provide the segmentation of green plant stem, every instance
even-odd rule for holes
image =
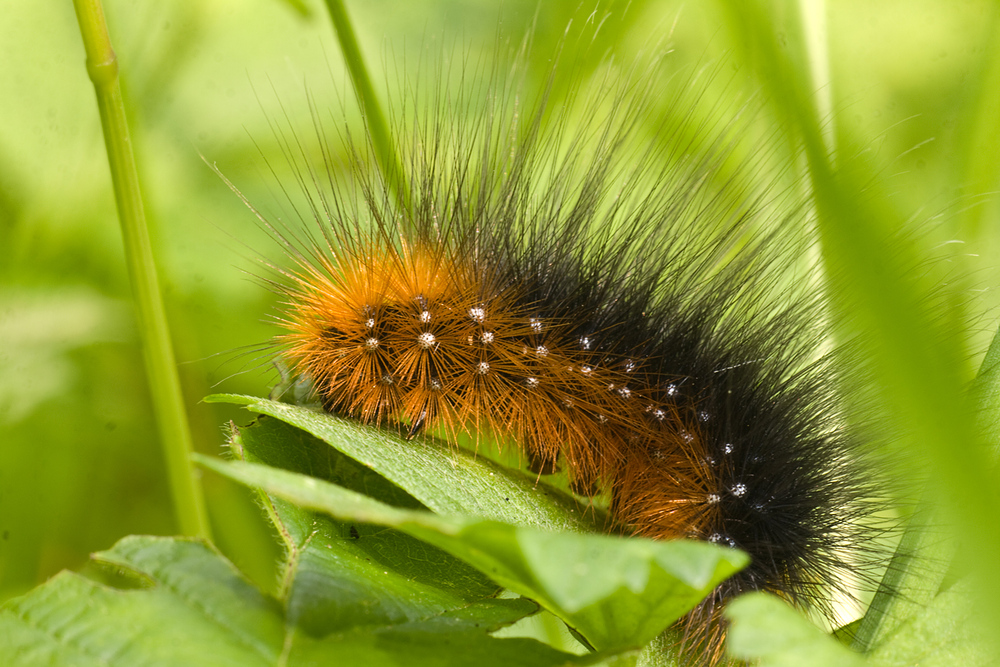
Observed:
[[[979,72],[971,81],[968,102],[964,107],[964,117],[959,124],[964,141],[964,151],[965,161],[963,177],[960,183],[969,194],[994,193],[1000,184],[1000,160],[995,159],[1000,145],[1000,40],[991,40],[982,59]],[[998,211],[996,197],[991,195],[991,205],[969,206],[965,213],[965,233],[975,237],[981,235],[991,218],[996,219]],[[987,20],[991,28],[985,34],[995,34],[1000,25],[1000,7],[994,5],[987,10]]]
[[[814,90],[813,96],[817,117],[823,128],[823,141],[830,155],[834,155],[835,141],[834,130],[832,84],[829,55],[826,0],[799,0],[798,11],[802,29],[810,79]]]
[[[410,202],[408,183],[390,134],[386,118],[376,96],[351,23],[342,0],[325,0],[343,56],[348,67],[358,102],[361,109],[382,175],[387,186],[403,210],[408,211]]]
[[[95,89],[123,237],[126,261],[135,303],[145,363],[160,437],[165,453],[176,516],[182,533],[210,539],[210,531],[204,500],[191,461],[192,441],[169,334],[165,311],[160,292],[141,196],[136,165],[126,119],[119,78],[118,61],[111,44],[100,0],[73,0],[87,56],[87,70]]]

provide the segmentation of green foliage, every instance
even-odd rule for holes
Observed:
[[[732,625],[729,638],[729,650],[735,655],[747,660],[754,660],[762,667],[796,667],[802,665],[817,667],[947,667],[961,665],[965,667],[984,667],[998,664],[996,655],[990,653],[986,628],[978,624],[972,612],[968,582],[960,582],[935,597],[933,601],[906,619],[892,634],[865,657],[852,651],[818,628],[779,599],[764,593],[749,594],[731,604],[726,614]]]
[[[220,395],[209,397],[208,401],[223,401],[247,405],[253,412],[272,416],[315,436],[404,490],[424,507],[441,514],[471,514],[505,521],[561,530],[598,530],[603,523],[603,515],[598,509],[581,505],[566,493],[538,482],[537,478],[499,466],[485,457],[473,455],[450,444],[433,438],[419,439],[421,447],[408,447],[400,437],[380,430],[358,429],[356,422],[340,419],[331,419],[329,415],[282,403],[253,397]],[[255,442],[270,453],[267,463],[287,468],[287,446],[282,438],[271,444],[254,435]],[[409,456],[404,460],[397,455],[402,446]],[[355,490],[370,494],[368,487]]]
[[[464,481],[443,485],[430,474],[406,478],[405,469],[422,469],[434,444],[423,441],[407,441],[376,432],[381,442],[377,450],[382,469],[363,461],[385,475],[413,496],[424,495],[431,484],[439,484],[436,502],[450,502],[449,508],[436,515],[422,510],[395,508],[321,479],[249,462],[223,464],[200,456],[200,463],[235,480],[269,493],[268,503],[277,497],[302,507],[320,511],[337,519],[388,526],[433,545],[470,565],[509,590],[534,600],[565,621],[596,649],[639,648],[691,608],[713,587],[746,564],[744,555],[707,544],[681,542],[665,543],[567,531],[576,526],[565,520],[580,513],[566,504],[558,509],[551,501],[560,494],[539,484],[535,494],[508,502],[498,497],[490,508],[478,496],[466,494],[465,486],[508,487],[507,494],[524,483],[522,474],[483,464],[483,460],[464,450],[450,450],[451,464]],[[333,447],[355,450],[354,444],[370,437],[371,429],[291,406],[255,401],[254,410],[263,410],[291,423],[329,423]],[[271,430],[269,441],[283,451],[287,448],[279,430]],[[233,437],[235,446],[246,453],[246,441],[241,433]],[[555,526],[546,522],[553,515],[561,515],[564,520]],[[342,437],[352,431],[354,438]]]
[[[122,536],[177,532],[134,324],[93,93],[69,3],[10,3],[0,24],[0,88],[11,103],[0,107],[0,462],[0,601],[0,663],[14,665],[281,665],[314,664],[458,665],[667,664],[668,637],[643,645],[741,561],[740,556],[701,545],[659,544],[589,534],[604,524],[600,512],[534,479],[428,439],[414,443],[298,408],[256,399],[239,400],[266,417],[230,432],[236,463],[200,458],[217,547],[183,539]],[[965,570],[995,569],[999,531],[996,470],[983,452],[996,443],[997,379],[991,351],[969,405],[960,398],[988,334],[996,295],[966,299],[972,288],[999,282],[997,200],[981,197],[997,188],[997,8],[989,1],[832,2],[825,8],[827,44],[810,43],[788,3],[607,2],[608,17],[591,41],[563,45],[595,69],[609,49],[623,62],[663,43],[680,69],[727,52],[734,85],[763,90],[779,127],[762,151],[779,154],[801,140],[809,144],[823,255],[835,289],[836,326],[872,332],[873,347],[858,354],[874,371],[879,406],[868,418],[889,421],[903,434],[892,449],[908,474],[932,460],[937,487],[908,489],[961,529],[928,534],[917,521],[906,541],[932,572],[904,548],[890,571],[894,591],[875,600],[855,652],[773,598],[755,595],[731,606],[733,652],[766,665],[989,665],[997,660],[980,638],[997,624],[996,576],[982,585]],[[362,131],[333,35],[320,2],[138,3],[108,0],[105,6],[124,81],[124,97],[197,450],[218,452],[218,424],[245,417],[229,404],[198,402],[222,381],[225,391],[264,394],[272,381],[212,357],[222,351],[265,342],[274,331],[260,322],[274,299],[240,272],[263,273],[252,257],[274,254],[272,241],[198,157],[200,152],[274,217],[290,215],[254,165],[269,164],[279,181],[291,182],[268,118],[285,117],[292,128],[312,127],[303,81],[318,108]],[[409,66],[444,45],[474,65],[498,42],[494,6],[465,0],[438,3],[347,3],[380,95],[382,36]],[[536,2],[505,2],[500,40],[519,41],[533,25],[536,48],[553,52],[570,18],[585,26],[577,0]],[[589,655],[573,639],[513,637],[560,623],[603,652]],[[817,48],[830,54],[826,80],[805,77]],[[528,64],[527,81],[543,82],[551,65],[544,57]],[[818,87],[832,96],[831,110],[806,94]],[[816,154],[825,140],[837,148],[828,164]],[[501,586],[525,597],[496,597]],[[939,497],[960,499],[943,512]],[[955,544],[961,556],[946,577]]]
[[[473,659],[484,665],[542,665],[587,664],[642,647],[747,561],[741,553],[708,544],[656,542],[581,532],[578,509],[553,488],[525,494],[523,474],[486,463],[467,451],[447,450],[464,483],[502,487],[526,497],[490,513],[507,521],[476,515],[482,500],[462,492],[459,484],[443,487],[437,501],[451,504],[447,513],[435,514],[420,507],[414,496],[427,494],[431,476],[406,477],[405,470],[422,467],[439,443],[406,440],[305,409],[251,399],[255,410],[277,414],[289,422],[308,423],[334,441],[326,443],[268,417],[232,432],[233,463],[199,456],[202,465],[255,488],[286,548],[276,600],[260,592],[217,552],[202,543],[175,538],[130,537],[94,558],[103,584],[72,573],[61,574],[24,597],[10,601],[0,610],[0,656],[7,665],[66,664],[307,664],[347,656],[377,664],[464,664]],[[537,612],[539,605],[565,621],[579,637],[603,652],[581,658],[528,639],[490,637],[488,633]],[[352,449],[373,439],[379,441],[379,471],[330,446]],[[499,585],[524,597],[498,599]],[[558,515],[560,531],[545,523]]]
[[[484,665],[522,664],[536,666],[587,664],[588,660],[564,654],[530,639],[493,639],[487,634],[536,611],[535,605],[522,599],[482,600],[443,611],[430,603],[415,619],[392,622],[362,616],[349,625],[325,624],[337,615],[324,608],[306,610],[293,622],[276,601],[261,594],[219,553],[205,544],[180,538],[129,537],[122,540],[112,550],[94,555],[96,562],[114,570],[115,576],[141,580],[142,586],[134,589],[101,585],[80,575],[64,572],[21,599],[6,605],[0,615],[0,655],[9,667],[37,667],[41,665],[125,665],[286,666],[328,664],[411,665],[451,665],[470,658]],[[311,583],[308,572],[299,575]]]
[[[728,649],[734,654],[750,660],[758,660],[762,666],[791,667],[808,664],[817,667],[837,666],[842,667],[860,667],[865,664],[863,658],[850,650],[810,623],[798,613],[779,600],[765,593],[753,593],[742,597],[732,603],[725,614],[732,624],[730,632]]]

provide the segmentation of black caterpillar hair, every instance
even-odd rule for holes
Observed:
[[[744,550],[753,560],[678,624],[679,650],[694,665],[721,661],[726,601],[745,591],[766,590],[833,619],[836,598],[850,598],[884,560],[873,515],[887,494],[844,417],[840,393],[847,371],[829,347],[822,282],[807,257],[811,245],[809,207],[786,170],[775,169],[769,155],[747,151],[756,101],[737,101],[692,128],[705,90],[698,81],[719,76],[709,67],[659,86],[668,64],[661,62],[629,73],[609,63],[592,86],[555,93],[552,81],[533,103],[512,80],[494,76],[484,89],[441,87],[408,100],[395,120],[403,167],[376,172],[371,142],[352,146],[351,185],[336,184],[334,149],[325,141],[322,165],[310,163],[297,137],[283,134],[286,156],[295,166],[315,229],[278,232],[296,265],[275,283],[285,298],[279,353],[295,372],[311,379],[326,409],[375,424],[402,423],[410,434],[427,427],[453,436],[480,431],[514,441],[538,472],[564,468],[578,493],[605,493],[619,530],[659,539],[694,538]],[[657,132],[645,133],[650,113],[658,116]]]

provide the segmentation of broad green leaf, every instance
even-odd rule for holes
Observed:
[[[1000,451],[1000,328],[994,335],[983,360],[980,365],[977,376],[970,389],[970,396],[976,407],[977,423],[983,434],[994,452]]]
[[[975,613],[975,601],[971,593],[969,581],[963,580],[937,596],[929,605],[907,619],[879,646],[870,655],[868,663],[874,667],[950,667],[960,665],[964,667],[983,667],[1000,664],[999,656],[989,654],[989,647],[981,633],[984,629]]]
[[[645,646],[637,657],[634,667],[679,667],[684,664],[682,659],[677,653],[676,647],[679,642],[679,633],[671,631],[662,634]]]
[[[297,472],[329,481],[395,506],[413,509],[427,508],[411,495],[368,466],[358,462],[305,431],[282,421],[268,416],[259,416],[248,426],[232,427],[230,446],[237,458]]]
[[[921,610],[934,599],[946,575],[955,551],[955,545],[942,534],[946,530],[937,518],[940,514],[925,497],[918,504],[908,522],[906,528],[872,601],[857,627],[857,631],[848,642],[855,651],[866,652],[883,641],[893,629]]]
[[[735,600],[726,608],[725,615],[731,624],[727,640],[727,649],[730,654],[740,659],[752,661],[761,667],[861,667],[866,663],[863,658],[814,625],[786,603],[774,596],[766,593],[751,593]]]
[[[0,664],[13,666],[72,665],[270,665],[278,663],[285,635],[279,607],[246,582],[226,560],[200,542],[166,538],[133,537],[122,540],[111,550],[98,555],[99,559],[149,580],[152,588],[124,591],[107,588],[75,574],[65,571],[22,598],[13,599],[0,608]]]
[[[881,584],[854,637],[852,647],[863,652],[881,644],[894,629],[920,615],[934,602],[954,558],[956,545],[942,534],[947,530],[939,518],[941,513],[931,502],[931,494],[927,490],[911,516],[897,550],[887,568]],[[978,426],[995,452],[1000,444],[1000,330],[993,338],[969,392],[970,397],[976,407]]]
[[[472,514],[509,522],[566,530],[595,530],[600,519],[592,508],[585,508],[565,493],[541,483],[534,477],[501,466],[471,452],[429,437],[407,440],[389,432],[333,416],[323,412],[248,396],[217,395],[206,398],[207,401],[245,404],[250,411],[272,416],[306,431],[396,484],[429,509],[442,514]]]
[[[383,630],[361,631],[329,637],[322,642],[305,646],[292,652],[289,665],[358,665],[364,667],[512,667],[541,667],[603,664],[604,656],[597,654],[579,656],[563,653],[532,639],[492,639],[475,630],[461,630],[444,635],[432,629],[418,624],[411,627],[396,627]]]
[[[534,527],[516,526],[485,518],[453,515],[441,516],[422,511],[396,508],[315,478],[255,464],[221,461],[198,455],[200,464],[239,482],[258,488],[307,508],[321,510],[338,519],[391,526],[426,541],[466,561],[512,591],[536,601],[562,619],[596,648],[609,651],[643,646],[690,609],[720,582],[746,565],[747,557],[740,552],[703,543],[683,541],[670,542],[545,530]]]
[[[264,493],[261,500],[286,548],[279,593],[291,621],[317,636],[359,625],[389,624],[426,619],[497,594],[498,586],[473,568],[441,550],[401,532],[377,526],[338,522]],[[420,507],[419,503],[380,476],[308,434],[272,418],[262,417],[252,426],[233,430],[230,445],[237,457],[245,461],[263,462],[305,472],[410,507]]]
[[[483,600],[412,624],[353,627],[318,640],[286,620],[279,604],[261,594],[215,551],[201,542],[175,538],[131,537],[95,557],[105,565],[146,583],[144,588],[119,590],[66,571],[24,596],[0,606],[0,663],[7,667],[80,666],[140,667],[157,666],[253,667],[360,664],[370,667],[386,665],[464,665],[468,656],[475,656],[477,667],[496,667],[519,664],[541,667],[592,663],[596,657],[581,658],[556,651],[534,640],[492,638],[487,634],[522,617],[534,607],[526,600]]]

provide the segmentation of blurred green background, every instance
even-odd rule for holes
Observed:
[[[130,533],[169,534],[176,532],[135,329],[103,139],[71,2],[0,0],[0,234],[0,600],[23,592],[63,568],[79,568],[91,553]],[[248,421],[235,407],[199,402],[212,392],[266,393],[276,377],[264,358],[246,350],[267,341],[277,330],[267,322],[276,298],[252,276],[262,273],[256,258],[280,254],[248,210],[201,158],[216,165],[255,203],[274,202],[283,166],[269,121],[311,128],[306,90],[321,108],[359,128],[358,113],[325,10],[318,0],[104,1],[119,60],[161,280],[198,451],[219,453],[227,420]],[[996,3],[985,0],[830,0],[827,7],[833,122],[868,148],[898,209],[913,216],[915,240],[928,257],[956,264],[966,291],[983,290],[964,317],[971,368],[993,329],[996,298],[987,288],[1000,282],[998,207],[995,191],[998,156],[976,149],[984,135],[1000,133]],[[413,62],[441,48],[470,53],[472,66],[504,34],[518,41],[533,24],[539,52],[555,48],[569,20],[586,21],[593,8],[576,0],[535,2],[369,0],[347,3],[378,90],[385,95],[386,62]],[[608,14],[595,55],[610,47],[624,61],[659,44],[673,48],[676,63],[700,63],[732,51],[736,45],[712,3],[604,2],[596,17]],[[204,482],[217,545],[258,584],[270,589],[277,548],[249,493],[205,473]],[[780,37],[795,18],[776,1],[771,11]],[[539,58],[528,75],[543,80],[552,64]],[[732,58],[735,79],[750,81],[750,73]],[[941,251],[953,239],[965,245]]]

